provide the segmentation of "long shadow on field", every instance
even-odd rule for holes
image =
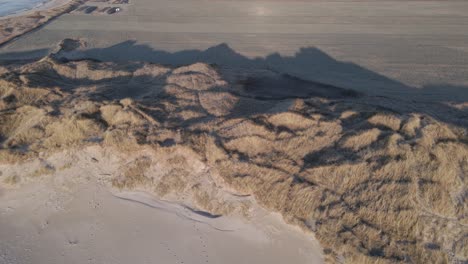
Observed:
[[[273,53],[265,57],[252,59],[244,56],[231,48],[226,44],[222,44],[203,50],[185,50],[173,53],[162,50],[157,50],[147,45],[139,44],[135,41],[130,40],[105,48],[98,48],[72,51],[62,54],[63,57],[71,59],[92,59],[109,62],[138,61],[178,66],[201,62],[230,67],[244,67],[265,68],[292,75],[305,80],[320,82],[336,86],[376,95],[400,96],[406,99],[412,99],[432,101],[453,101],[464,102],[468,101],[468,93],[464,86],[455,86],[447,84],[432,84],[422,88],[414,88],[353,63],[349,62],[338,61],[321,50],[314,47],[303,47],[293,56],[283,56],[277,53]],[[18,59],[29,58],[40,58],[46,55],[47,49],[42,49],[22,52],[6,53],[0,56],[0,65],[10,64]]]
[[[249,58],[235,51],[226,44],[222,44],[203,50],[185,50],[172,53],[161,50],[156,50],[147,45],[138,44],[134,41],[126,41],[106,48],[80,49],[76,47],[55,54],[63,61],[89,59],[105,62],[122,62],[137,61],[176,66],[192,64],[198,62],[213,64],[223,67],[238,69],[267,69],[281,74],[281,80],[253,80],[254,85],[260,85],[264,88],[257,87],[257,97],[261,98],[263,92],[268,93],[270,88],[274,87],[276,93],[286,98],[306,96],[317,96],[317,93],[309,93],[306,86],[313,86],[314,91],[329,91],[338,89],[346,91],[353,90],[363,94],[374,96],[373,100],[383,107],[399,113],[424,112],[442,121],[466,126],[467,108],[453,108],[444,103],[448,101],[461,103],[468,102],[468,87],[439,84],[429,85],[422,88],[414,88],[353,63],[338,61],[321,50],[314,47],[301,48],[294,56],[284,56],[274,53],[262,58]],[[62,82],[71,84],[75,81],[77,85],[88,84],[125,84],[128,79],[119,77],[115,79],[105,79],[97,81],[87,80],[63,80],[62,76],[50,76],[51,86]],[[11,64],[14,57],[22,58],[34,54],[43,54],[44,50],[34,50],[23,53],[3,54],[2,58],[10,58],[6,60],[0,58],[0,65],[6,65]],[[122,94],[131,95],[133,86],[126,86],[127,92]],[[143,80],[146,77],[140,77],[143,82],[150,84],[153,80]],[[135,62],[132,67],[138,68],[139,64]]]
[[[70,54],[70,58],[92,58],[97,60],[118,62],[125,61],[141,61],[178,66],[201,62],[230,67],[244,67],[265,68],[295,76],[304,80],[319,82],[376,95],[385,95],[422,100],[433,101],[449,100],[463,102],[468,101],[468,91],[463,87],[459,87],[443,84],[432,84],[422,88],[414,88],[353,63],[340,61],[335,59],[319,49],[314,47],[303,47],[293,56],[283,56],[278,53],[273,53],[265,57],[249,58],[237,52],[224,43],[204,50],[185,50],[172,53],[161,50],[156,50],[147,45],[139,44],[134,41],[130,40],[105,48],[90,49]]]
[[[127,41],[105,48],[91,49],[71,54],[70,58],[93,58],[102,61],[111,61],[115,62],[128,61],[143,61],[162,64],[175,65],[185,65],[200,62],[215,64],[231,67],[254,68],[266,68],[298,77],[305,80],[321,82],[340,87],[353,89],[366,92],[381,92],[385,89],[398,94],[408,92],[408,87],[401,83],[352,63],[338,61],[322,51],[313,47],[302,48],[293,57],[283,56],[275,52],[263,58],[248,58],[237,52],[225,44],[214,46],[203,51],[197,50],[186,50],[172,53],[161,50],[156,50],[146,45],[138,44],[134,41]]]

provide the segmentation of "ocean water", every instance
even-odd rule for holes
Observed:
[[[34,8],[43,4],[49,1],[50,0],[0,0],[0,17],[13,14],[17,14]]]

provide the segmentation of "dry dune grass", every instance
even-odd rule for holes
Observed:
[[[344,148],[348,148],[353,150],[356,151],[362,148],[366,147],[375,142],[376,142],[381,134],[380,130],[376,128],[371,129],[352,136],[346,139],[342,144]]]
[[[13,109],[17,107],[28,105],[35,105],[39,104],[43,101],[51,102],[49,101],[59,100],[61,96],[52,90],[37,88],[19,87],[15,87],[16,84],[9,82],[4,82],[8,77],[0,81],[0,98],[2,99],[0,102],[0,110],[4,110]],[[18,80],[13,80],[11,81],[15,82]]]
[[[146,120],[133,111],[129,109],[125,109],[120,105],[105,105],[100,108],[102,118],[107,124],[111,126],[115,126],[127,124],[129,125],[136,126],[143,125]]]
[[[205,92],[199,94],[199,100],[202,107],[210,114],[216,116],[224,116],[230,114],[237,103],[239,99],[235,96],[229,93],[223,92]]]
[[[265,154],[273,152],[274,148],[272,144],[267,140],[260,137],[254,136],[247,136],[240,138],[231,140],[225,143],[224,145],[227,150],[231,152],[238,152],[250,156],[255,156],[261,154]]]
[[[113,179],[112,183],[115,187],[122,188],[127,188],[131,189],[136,187],[139,185],[147,185],[151,183],[151,179],[146,176],[145,174],[148,169],[151,165],[152,161],[149,157],[142,157],[137,159],[129,164],[125,164],[122,169],[123,173],[120,177]]]
[[[57,121],[52,123],[45,128],[46,138],[44,142],[44,147],[47,148],[70,146],[76,145],[85,140],[92,140],[92,138],[99,137],[103,132],[103,125],[95,120],[89,119],[80,119],[71,117],[73,118]]]
[[[11,112],[3,115],[0,118],[2,125],[0,129],[1,134],[8,139],[2,143],[7,146],[18,145],[18,146],[30,144],[43,137],[45,132],[41,128],[41,124],[45,123],[47,118],[46,112],[42,109],[32,106],[27,105],[17,108],[15,112]]]
[[[277,135],[272,131],[271,131],[266,127],[261,124],[255,122],[251,120],[247,120],[239,118],[235,118],[237,119],[232,119],[223,123],[221,128],[219,128],[218,132],[222,137],[227,139],[230,138],[237,138],[247,136],[257,136],[270,139],[272,139]]]
[[[174,84],[187,89],[192,90],[200,91],[205,90],[209,90],[213,88],[220,87],[224,87],[228,84],[221,77],[215,69],[208,65],[203,63],[197,63],[195,64],[178,68],[172,71],[172,74],[167,77],[166,81],[170,84]]]
[[[14,186],[18,184],[21,180],[19,176],[17,175],[10,175],[6,177],[5,177],[3,181],[4,184],[8,186]]]
[[[296,113],[286,112],[282,113],[276,114],[268,118],[268,122],[272,124],[273,126],[278,127],[282,127],[295,131],[305,129],[312,126],[317,125],[317,122],[308,118],[302,116]]]
[[[109,129],[104,133],[103,138],[103,145],[111,147],[118,151],[127,152],[133,152],[138,150],[139,146],[137,140],[130,130],[122,128],[117,129]]]
[[[385,114],[377,114],[368,119],[369,123],[376,126],[381,126],[389,128],[393,130],[394,131],[398,131],[400,128],[401,124],[401,120],[397,117],[393,115]]]
[[[127,77],[133,74],[124,68],[120,69],[115,66],[115,64],[109,63],[99,63],[91,61],[85,61],[83,62],[73,62],[69,63],[66,67],[55,65],[57,64],[52,63],[53,68],[58,74],[64,78],[79,80],[97,81],[102,80],[121,77]],[[116,67],[115,71],[109,71],[105,69],[109,67]],[[50,63],[48,60],[44,60],[45,63]]]
[[[379,105],[386,103],[364,97],[341,97],[337,99],[276,97],[271,100],[258,97],[253,85],[246,90],[238,86],[230,86],[214,68],[203,63],[174,69],[154,65],[122,66],[115,71],[116,65],[84,61],[61,63],[49,58],[26,66],[12,66],[0,76],[1,98],[4,105],[0,113],[0,163],[18,162],[41,151],[52,152],[60,149],[95,144],[117,151],[128,157],[122,164],[122,173],[111,182],[118,188],[143,189],[165,198],[178,199],[214,214],[225,214],[248,211],[248,202],[239,198],[249,194],[265,207],[281,213],[285,220],[315,234],[323,247],[328,263],[462,263],[468,260],[467,228],[468,162],[467,128],[462,121],[456,124],[435,119],[424,111],[408,113],[395,102],[393,111]],[[135,92],[130,100],[120,87],[131,83],[137,87],[146,85],[149,78],[161,83],[150,96],[144,97]],[[103,79],[112,84],[113,93],[104,94],[93,88]],[[41,100],[34,100],[35,88],[42,93]],[[50,75],[37,75],[47,71]],[[3,179],[11,183],[15,179]],[[11,100],[12,93],[17,100]]]

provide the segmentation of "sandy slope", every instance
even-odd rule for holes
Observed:
[[[323,263],[319,247],[312,237],[304,234],[298,229],[285,224],[278,215],[270,213],[260,208],[255,209],[255,215],[249,220],[233,216],[212,217],[191,211],[181,204],[164,202],[142,192],[126,192],[112,191],[104,184],[105,180],[102,171],[112,172],[112,161],[101,160],[97,163],[91,162],[89,156],[98,156],[99,148],[91,148],[74,155],[62,153],[47,160],[57,166],[73,160],[72,166],[41,179],[35,179],[17,189],[2,189],[0,201],[0,264],[98,263],[223,263]]]

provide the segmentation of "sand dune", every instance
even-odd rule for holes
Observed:
[[[64,179],[79,180],[65,173],[68,169],[77,170],[78,161],[59,158],[64,151],[81,155],[89,148],[100,149],[85,159],[90,165],[82,166],[84,179],[101,181],[108,188],[122,192],[145,192],[161,199],[191,208],[189,214],[216,222],[221,217],[237,217],[254,220],[257,206],[279,213],[286,222],[300,228],[308,236],[315,235],[323,249],[324,259],[330,263],[391,263],[395,262],[436,263],[462,262],[467,260],[466,198],[467,191],[468,159],[466,107],[437,103],[425,104],[384,97],[375,97],[266,70],[230,68],[200,63],[178,67],[136,62],[118,63],[63,59],[65,55],[81,45],[79,41],[65,40],[58,52],[39,61],[22,65],[9,65],[0,71],[0,111],[2,147],[0,151],[2,192],[6,195],[29,182],[64,174]],[[302,252],[295,257],[304,259]],[[312,259],[321,259],[313,253]],[[283,89],[290,85],[295,89]]]

